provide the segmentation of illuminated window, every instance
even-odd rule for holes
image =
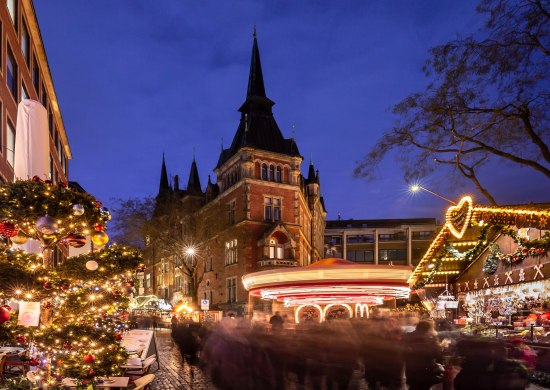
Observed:
[[[15,139],[16,135],[15,130],[13,125],[8,121],[7,125],[6,154],[7,162],[11,165],[9,166],[14,167],[15,151]]]
[[[151,274],[146,274],[145,279],[145,286],[146,288],[150,288],[151,286]]]
[[[235,239],[233,240],[227,241],[225,244],[225,263],[226,267],[227,265],[236,264],[238,260],[237,259],[237,240]]]
[[[228,304],[229,303],[238,301],[237,300],[237,288],[236,290],[237,284],[237,278],[235,277],[231,277],[226,279],[227,299]]]
[[[283,259],[284,257],[284,249],[283,245],[280,245],[277,240],[273,239],[270,239],[268,249],[268,255],[270,259]]]
[[[407,257],[407,254],[405,249],[382,249],[380,250],[379,251],[379,262],[381,263],[385,262],[389,262],[391,261],[395,263],[395,261],[406,261]]]
[[[276,222],[281,220],[281,208],[282,200],[279,198],[268,197],[264,197],[264,219],[267,221]]]

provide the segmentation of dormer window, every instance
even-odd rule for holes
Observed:
[[[271,239],[269,240],[268,253],[268,257],[271,259],[283,259],[284,257],[284,249],[283,245],[279,244],[277,240],[275,239]]]

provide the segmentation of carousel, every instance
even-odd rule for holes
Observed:
[[[377,265],[364,265],[342,259],[332,258],[327,258],[305,267],[276,269],[251,273],[243,276],[242,280],[244,286],[249,293],[250,300],[258,299],[275,301],[285,307],[294,307],[295,323],[306,322],[322,322],[329,319],[340,318],[352,318],[369,317],[369,307],[382,305],[385,300],[404,299],[409,297],[410,290],[407,282],[412,273],[413,267],[407,266]]]

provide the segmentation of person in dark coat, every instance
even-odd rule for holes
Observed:
[[[435,384],[441,382],[441,379],[436,377],[433,373],[433,369],[434,363],[442,361],[442,350],[439,344],[433,320],[421,320],[417,325],[415,331],[409,333],[404,336],[405,348],[405,364],[406,380],[410,390],[427,390]]]

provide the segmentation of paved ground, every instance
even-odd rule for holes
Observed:
[[[182,358],[179,349],[173,342],[171,336],[171,331],[168,329],[161,329],[156,331],[156,337],[158,344],[157,348],[159,357],[160,369],[156,370],[156,364],[153,369],[153,372],[156,376],[151,388],[155,390],[216,390],[204,376],[199,368],[190,366]]]
[[[181,358],[181,354],[177,346],[173,343],[170,329],[161,329],[156,331],[157,347],[160,363],[160,367],[158,370],[156,364],[153,368],[153,372],[156,376],[151,388],[154,390],[217,390],[205,376],[198,367],[191,366]],[[361,390],[367,390],[368,388],[363,380],[359,380],[360,373],[356,371],[355,378],[359,382]],[[294,390],[299,389],[290,377],[287,383],[287,390]],[[544,388],[530,384],[526,390],[543,390]],[[434,390],[442,389],[441,384],[432,388]]]

